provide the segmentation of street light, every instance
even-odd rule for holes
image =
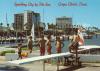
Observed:
[[[10,38],[9,33],[10,35],[9,31],[10,29],[9,28],[9,24],[7,24],[7,28],[8,32],[7,33],[7,37]],[[10,39],[8,39],[9,43],[10,45]]]
[[[1,21],[0,26],[2,31],[2,27],[3,23]],[[2,42],[2,35],[1,37],[1,44]]]

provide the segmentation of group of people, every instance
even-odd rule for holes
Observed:
[[[48,34],[47,39],[48,40],[44,39],[44,35],[41,35],[41,37],[38,43],[39,45],[40,52],[40,56],[44,56],[47,49],[48,56],[49,54],[50,56],[52,47],[51,40],[51,35],[49,35]],[[56,51],[57,53],[61,53],[62,51],[62,47],[64,47],[64,45],[62,41],[60,40],[60,36],[57,36],[56,38],[56,42],[55,47],[56,45]],[[32,36],[29,36],[28,45],[27,45],[29,53],[32,53],[33,47],[33,43]],[[21,58],[22,60],[22,48],[21,50],[22,44],[20,42],[18,45],[18,52],[19,58],[17,59]]]
[[[39,45],[40,52],[40,56],[44,56],[47,49],[48,56],[49,54],[50,56],[52,47],[51,40],[51,35],[49,35],[47,36],[47,40],[44,39],[44,35],[41,35],[41,38],[38,43]],[[80,44],[83,44],[84,40],[83,42],[83,38],[82,40],[80,36],[81,35],[79,31],[77,35],[76,33],[75,35],[72,42],[69,46],[69,51],[71,52],[75,50],[79,47]],[[62,51],[62,47],[64,47],[64,45],[63,41],[60,40],[60,36],[57,36],[56,39],[56,45],[55,43],[56,49],[56,53],[61,53]],[[33,47],[33,43],[32,36],[29,36],[28,46],[27,46],[30,54],[31,52],[32,54]],[[20,44],[22,43],[18,44],[18,52],[19,58],[17,59],[22,58],[21,54],[22,52],[22,48],[21,50],[22,44]]]
[[[40,53],[41,56],[45,55],[45,49],[47,46],[47,52],[49,56],[51,53],[52,46],[51,45],[51,36],[49,35],[47,36],[47,40],[45,40],[43,34],[41,37],[41,40],[39,41]],[[56,51],[57,53],[61,53],[61,51],[62,47],[64,47],[64,45],[62,41],[61,41],[59,36],[57,36],[56,39],[56,45],[55,43],[56,47]],[[62,45],[63,45],[63,46],[62,46]]]
[[[19,43],[17,47],[18,49],[18,59],[22,59],[23,56],[27,56],[26,57],[28,56],[28,52],[24,52],[23,54],[22,49],[22,43]],[[33,43],[32,36],[30,36],[29,39],[27,47],[28,47],[29,53],[32,53]]]

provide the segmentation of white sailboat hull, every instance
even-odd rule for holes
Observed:
[[[88,54],[79,54],[80,60],[80,61],[85,62],[91,62],[89,63],[93,62],[92,63],[98,62],[99,64],[100,60],[100,55],[96,55]]]
[[[100,46],[94,45],[86,45],[84,46],[80,46],[79,48],[83,50],[85,50],[86,53],[82,54],[80,54],[82,53],[78,54],[80,58],[80,61],[85,62],[100,62],[100,49],[99,51],[100,47]]]

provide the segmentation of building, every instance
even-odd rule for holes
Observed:
[[[40,14],[38,13],[34,13],[36,12],[32,11],[26,10],[28,11],[24,11],[24,13],[14,14],[14,25],[13,23],[14,30],[19,31],[23,31],[27,30],[28,33],[31,32],[32,26],[34,23],[34,27],[37,28],[40,24]]]
[[[37,28],[39,25],[40,27],[40,14],[38,13],[36,13],[32,11],[25,11],[24,14],[24,25],[25,25],[27,30],[31,30],[32,29],[32,25],[33,23],[35,28]]]
[[[63,30],[67,28],[70,28],[72,24],[72,18],[68,17],[59,17],[61,18],[56,18],[56,24],[58,29]]]
[[[24,27],[24,14],[22,13],[18,13],[20,14],[14,14],[14,25],[13,23],[14,30],[19,31],[23,31],[24,29],[23,25]]]
[[[56,24],[51,23],[53,24],[47,23],[48,25],[48,30],[44,32],[47,34],[55,35],[56,31]]]
[[[72,28],[72,18],[70,17],[58,17],[60,18],[56,18],[56,25],[57,25],[56,29],[59,31],[64,32],[62,33],[67,33],[68,31],[66,29]]]

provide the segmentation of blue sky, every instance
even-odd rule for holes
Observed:
[[[54,23],[56,22],[56,18],[59,17],[65,16],[68,17],[72,17],[73,19],[73,24],[77,24],[85,26],[94,26],[99,27],[100,21],[100,0],[0,0],[0,24],[1,22],[5,24],[2,25],[6,26],[6,12],[7,14],[8,23],[11,25],[12,22],[13,24],[14,20],[14,14],[24,12],[24,10],[32,10],[32,11],[40,13],[41,17],[41,21],[46,23],[50,22],[48,23]],[[40,1],[42,3],[48,3],[52,6],[26,6],[28,7],[22,6],[15,6],[15,3],[24,3],[26,4],[31,3],[35,4],[33,3],[38,3],[39,5]],[[79,5],[80,2],[88,5],[86,6],[60,6],[57,4],[61,3],[65,3],[66,4],[71,3],[75,3]]]

